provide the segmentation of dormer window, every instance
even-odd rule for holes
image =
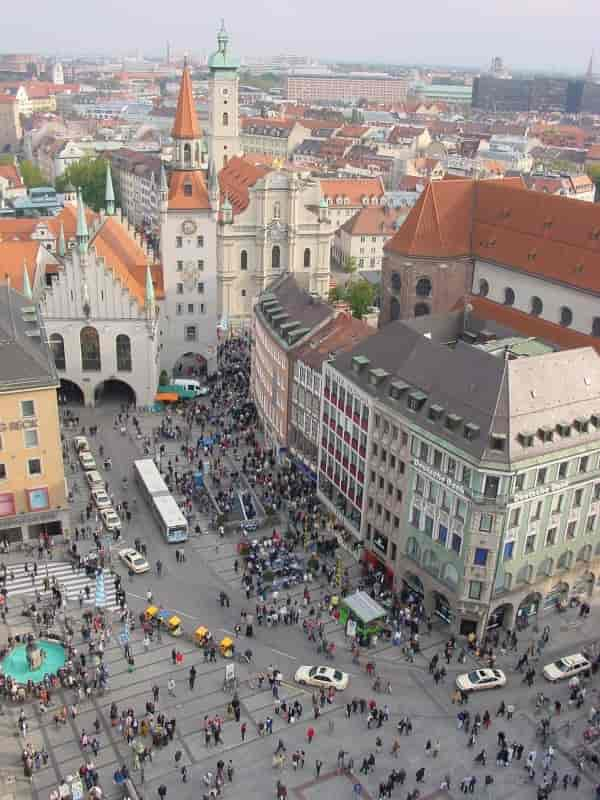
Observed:
[[[490,445],[492,450],[501,452],[506,450],[506,442],[507,440],[505,434],[500,434],[492,433],[490,437]]]
[[[427,396],[422,392],[418,390],[413,390],[415,391],[410,392],[408,396],[407,405],[409,409],[416,412],[421,410],[427,399]]]
[[[589,429],[589,419],[584,417],[579,417],[574,420],[574,426],[576,430],[580,433],[587,433]]]
[[[549,443],[547,442],[552,442],[553,438],[553,428],[549,426],[541,426],[538,431],[538,435],[542,442]]]
[[[464,436],[467,440],[472,441],[478,438],[480,431],[480,426],[473,423],[467,423],[464,427]]]
[[[456,430],[462,421],[462,417],[456,414],[451,413],[446,416],[446,428],[450,430]]]
[[[571,425],[565,422],[557,423],[556,429],[560,436],[565,437],[570,436],[571,432]]]
[[[518,440],[522,446],[522,447],[527,448],[532,447],[534,442],[534,434],[530,432],[522,432],[518,434]]]
[[[436,404],[432,404],[429,409],[428,416],[429,420],[434,421],[438,421],[442,416],[444,412],[443,406]]]

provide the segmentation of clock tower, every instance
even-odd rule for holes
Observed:
[[[163,269],[164,297],[160,319],[160,366],[173,376],[201,378],[216,371],[217,338],[216,226],[219,200],[218,195],[208,187],[205,140],[196,113],[189,67],[184,63],[175,119],[171,135],[173,140],[173,161],[168,174],[162,166],[160,184],[160,246]]]
[[[217,36],[218,49],[207,59],[210,72],[209,83],[209,136],[208,147],[210,158],[215,164],[218,173],[226,164],[229,159],[241,153],[239,126],[239,73],[240,61],[232,55],[229,46],[229,38],[223,22]]]

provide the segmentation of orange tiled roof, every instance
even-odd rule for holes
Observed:
[[[102,257],[107,267],[137,301],[142,308],[145,303],[145,279],[147,260],[146,253],[130,235],[116,217],[107,217],[92,238],[89,246],[94,248],[98,257]]]
[[[23,186],[22,180],[17,168],[14,164],[7,164],[1,165],[0,163],[0,177],[7,179],[13,188],[19,188]]]
[[[374,197],[381,198],[384,194],[384,188],[381,178],[368,178],[364,179],[339,179],[331,180],[327,179],[321,180],[321,188],[322,194],[334,204],[336,197],[343,197],[348,198],[349,205],[362,205],[362,201],[363,197]]]
[[[224,168],[219,172],[219,180],[222,202],[226,195],[233,206],[234,212],[239,213],[249,205],[249,188],[271,171],[270,167],[254,162],[251,156],[246,157],[232,157]]]
[[[337,133],[337,136],[343,138],[355,138],[359,139],[369,130],[368,126],[352,125],[342,127]]]
[[[25,262],[27,265],[27,269],[31,286],[34,285],[38,254],[39,249],[42,245],[37,241],[0,241],[0,270],[3,281],[5,276],[9,277],[11,281],[11,286],[20,292],[23,290],[23,268]]]
[[[171,133],[173,138],[182,139],[196,139],[201,137],[202,133],[198,121],[194,102],[190,72],[186,65],[183,70],[178,99],[175,118],[173,128]]]
[[[474,313],[483,318],[492,320],[513,329],[522,335],[543,340],[556,345],[563,349],[572,349],[589,346],[594,347],[600,354],[600,340],[596,337],[548,321],[540,317],[536,317],[509,306],[503,305],[477,295],[471,295],[460,301],[456,308],[461,310],[466,302],[472,306]]]
[[[407,209],[393,209],[386,206],[373,206],[371,207],[365,207],[361,209],[342,225],[342,229],[346,232],[351,235],[384,236],[393,236],[397,230],[397,222],[399,217],[404,218],[407,213]]]
[[[337,353],[344,352],[352,348],[368,337],[376,333],[377,329],[360,320],[354,318],[348,313],[342,312],[315,333],[295,354],[296,359],[316,369],[320,368],[322,364],[334,351]]]
[[[186,171],[182,171],[176,170],[171,173],[169,184],[169,191],[168,208],[174,210],[187,210],[210,209],[211,207],[207,189],[202,172],[198,170]],[[188,194],[186,194],[186,187],[191,187]]]

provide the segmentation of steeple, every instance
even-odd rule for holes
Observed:
[[[180,87],[174,124],[171,134],[174,139],[201,139],[202,133],[198,122],[193,95],[191,77],[186,58],[184,65]]]
[[[23,287],[22,294],[30,300],[34,299],[28,271],[26,260],[24,260],[23,267]]]
[[[146,273],[145,296],[145,303],[147,318],[150,320],[154,319],[155,315],[155,294],[150,267],[151,266],[146,266]]]
[[[208,173],[209,183],[209,195],[213,209],[217,208],[219,198],[220,190],[217,171],[214,159],[211,159],[209,165]]]
[[[110,162],[107,162],[105,194],[105,209],[108,216],[114,215],[115,207],[115,198],[113,185],[111,171]]]
[[[66,255],[66,245],[65,241],[64,228],[62,222],[61,222],[58,242],[57,247],[57,252],[58,256],[63,257]]]
[[[86,256],[89,239],[89,235],[88,230],[84,204],[82,199],[81,188],[79,187],[77,194],[77,216],[76,239],[79,252],[81,256]]]

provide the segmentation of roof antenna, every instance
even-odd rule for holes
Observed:
[[[11,289],[11,281],[10,276],[7,272],[5,275],[6,279],[7,297],[7,302],[10,325],[11,333],[12,337],[11,341],[16,341],[16,330],[12,306]]]

